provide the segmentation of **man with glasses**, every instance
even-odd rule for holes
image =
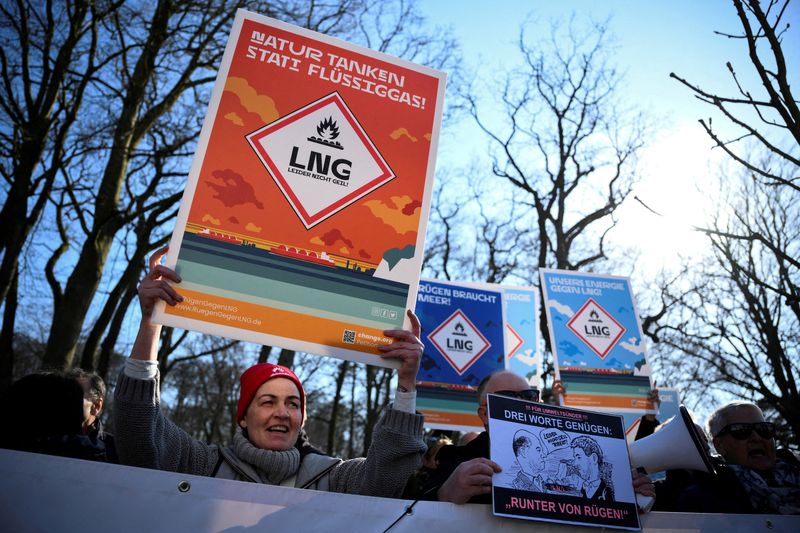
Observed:
[[[739,401],[728,404],[714,412],[709,419],[708,428],[714,447],[724,461],[717,469],[717,475],[701,476],[679,496],[676,510],[690,512],[733,513],[800,514],[800,468],[796,458],[788,450],[785,459],[779,459],[774,442],[775,428],[772,423],[766,422],[760,408],[752,403]]]
[[[482,381],[478,388],[478,406],[477,413],[486,430],[464,446],[446,446],[440,449],[436,457],[439,463],[438,467],[430,476],[423,490],[422,500],[445,501],[461,504],[466,503],[491,503],[492,475],[501,472],[501,467],[490,459],[490,449],[488,423],[487,395],[492,394],[532,401],[539,401],[539,391],[531,387],[525,379],[512,372],[503,370],[493,373]],[[634,476],[634,487],[635,491],[648,496],[655,496],[655,489],[649,478],[637,472]]]
[[[539,401],[539,393],[537,389],[531,388],[525,379],[509,371],[499,371],[485,378],[478,387],[478,406],[477,413],[486,430],[464,446],[446,446],[440,449],[436,457],[439,467],[431,473],[424,487],[422,500],[447,501],[454,503],[491,503],[491,490],[492,474],[501,472],[501,467],[490,459],[488,424],[487,394],[495,394],[535,401]]]

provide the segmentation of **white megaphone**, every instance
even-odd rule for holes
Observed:
[[[709,457],[706,440],[699,433],[686,408],[682,404],[679,408],[679,414],[660,426],[657,432],[634,442],[628,446],[631,464],[634,468],[643,469],[647,474],[672,469],[687,469],[715,473],[715,468]],[[648,511],[655,501],[651,498],[637,494],[637,501],[642,511]]]

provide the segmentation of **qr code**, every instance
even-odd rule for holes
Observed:
[[[343,337],[343,342],[345,343],[354,344],[355,342],[356,335],[355,331],[348,330],[344,330]]]

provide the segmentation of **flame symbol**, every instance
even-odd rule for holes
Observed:
[[[337,138],[339,134],[339,130],[337,126],[335,121],[332,120],[332,117],[329,117],[320,122],[316,129],[318,134],[324,139],[332,140]]]
[[[590,317],[593,319],[597,319],[599,318],[599,314],[594,310],[593,309],[590,313]]]
[[[465,329],[463,325],[459,322],[460,323],[457,323],[454,329],[457,332],[464,332]]]

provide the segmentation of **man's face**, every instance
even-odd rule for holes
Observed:
[[[244,418],[240,423],[241,428],[247,428],[249,439],[254,446],[262,449],[275,450],[287,450],[293,447],[302,428],[303,416],[301,398],[298,388],[291,380],[284,378],[274,378],[261,385],[257,391],[247,410]]]
[[[730,433],[723,433],[713,439],[716,450],[730,463],[744,466],[756,470],[766,471],[774,468],[776,459],[774,439],[761,437],[756,431],[752,430],[748,436],[740,440]],[[764,422],[764,417],[759,409],[748,406],[740,406],[729,415],[727,424],[752,423]]]
[[[537,473],[544,469],[543,451],[541,448],[541,444],[539,444],[538,440],[533,440],[527,450],[527,458],[528,468],[531,473]]]
[[[486,394],[488,394],[503,390],[518,391],[529,389],[530,385],[521,377],[511,372],[502,372],[491,377],[485,388]],[[488,414],[486,406],[486,399],[484,398],[478,408],[478,415],[484,424],[484,428],[488,431]]]
[[[586,455],[584,451],[579,447],[575,447],[573,450],[573,464],[577,469],[580,477],[585,480],[588,480],[591,474],[590,464],[592,463],[592,458]]]

